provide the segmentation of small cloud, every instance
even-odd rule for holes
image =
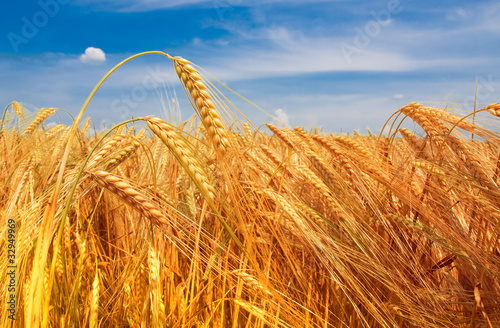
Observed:
[[[267,35],[270,40],[275,42],[279,44],[286,44],[292,41],[293,39],[291,34],[289,30],[285,28],[281,27],[279,28],[272,28],[268,30],[267,31],[268,35]]]
[[[462,8],[458,8],[457,10],[456,8],[456,12],[457,16],[464,18],[467,16],[467,12],[463,9]]]
[[[229,44],[229,41],[227,40],[220,39],[215,41],[215,45],[220,46],[225,46]]]
[[[404,95],[400,94],[396,94],[391,97],[394,99],[403,99],[404,97]]]
[[[468,15],[467,11],[462,8],[456,8],[454,11],[447,15],[447,18],[450,20],[454,21],[466,19]]]
[[[192,45],[194,46],[198,46],[203,44],[203,42],[200,38],[196,37],[192,39]]]
[[[276,122],[284,127],[289,128],[290,126],[289,120],[288,116],[283,109],[279,108],[280,109],[275,110],[275,115],[277,115],[273,117]]]
[[[88,47],[85,51],[85,53],[80,56],[80,60],[84,63],[89,64],[100,64],[106,60],[106,58],[105,54],[101,49],[92,47]]]

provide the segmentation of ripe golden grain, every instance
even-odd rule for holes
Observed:
[[[204,83],[197,70],[192,66],[190,62],[182,58],[178,57],[174,59],[175,69],[179,78],[189,91],[193,99],[203,125],[208,133],[208,135],[214,146],[221,154],[225,154],[229,141],[228,141],[226,129],[223,122],[218,113],[210,95]]]
[[[413,166],[435,174],[443,175],[446,173],[440,169],[432,164],[431,163],[427,163],[415,160],[410,163],[413,165]]]
[[[40,124],[49,117],[53,114],[55,113],[56,109],[54,108],[41,108],[37,115],[30,125],[26,128],[24,132],[25,134],[29,134],[33,133]]]
[[[165,327],[165,307],[161,297],[160,272],[160,265],[157,253],[152,245],[149,245],[148,250],[148,257],[149,279],[150,292],[151,296],[152,316],[153,317],[152,324],[153,327]]]
[[[469,121],[464,120],[459,116],[451,113],[445,110],[426,106],[422,106],[418,109],[425,115],[434,117],[463,129],[470,132],[475,132],[476,128],[473,124],[468,122]]]
[[[99,270],[97,270],[95,276],[94,280],[92,284],[92,291],[90,295],[90,309],[89,328],[96,328],[99,326],[98,323],[98,318],[99,296]]]
[[[88,166],[90,167],[101,160],[104,157],[118,147],[123,140],[127,139],[127,136],[123,134],[120,134],[116,135],[108,142],[93,156],[89,162]]]
[[[62,124],[60,124],[53,127],[49,130],[48,130],[46,134],[46,138],[48,139],[56,135],[60,132],[66,128],[66,126]]]
[[[482,109],[487,111],[491,114],[495,116],[500,117],[500,103],[493,103],[495,104],[491,104]]]
[[[443,136],[448,132],[446,127],[439,123],[437,119],[433,117],[425,115],[426,114],[419,109],[423,106],[417,103],[412,103],[400,109],[403,113],[412,119],[418,124],[422,127],[427,134],[435,140],[441,142],[443,141]]]
[[[258,282],[257,278],[253,276],[246,272],[245,272],[237,270],[231,272],[243,280],[254,292],[267,294],[265,295],[269,296],[272,296],[272,293],[263,285]]]
[[[17,116],[21,117],[22,116],[24,115],[24,110],[22,106],[19,102],[15,101],[12,102],[12,107]]]
[[[486,183],[489,183],[491,180],[486,173],[478,159],[474,156],[467,145],[462,141],[456,137],[450,135],[446,140],[448,144],[451,148],[464,162],[466,167],[470,172],[473,177],[477,179]]]
[[[86,136],[89,128],[90,127],[91,119],[89,118],[88,117],[85,121],[85,122],[81,130],[82,131],[80,131],[83,136]]]
[[[423,140],[419,139],[412,133],[405,128],[403,128],[399,130],[405,141],[409,144],[412,149],[417,152],[417,156],[422,158],[422,159],[426,160],[430,159],[430,155],[426,152],[425,148],[426,144],[426,140]]]
[[[286,144],[290,149],[294,149],[295,145],[296,147],[297,141],[293,140],[293,136],[292,135],[291,137],[289,133],[287,133],[287,129],[279,129],[275,126],[272,124],[265,124],[268,128]]]
[[[140,143],[136,141],[132,141],[131,145],[125,147],[117,153],[113,155],[111,159],[110,159],[105,167],[106,172],[107,171],[111,171],[123,162],[128,158],[137,150],[140,145]]]
[[[358,152],[362,155],[365,156],[369,157],[370,153],[362,146],[350,138],[345,136],[340,135],[338,136],[332,137],[332,140],[336,141],[349,147],[356,150]]]
[[[211,114],[207,125],[190,123],[187,131],[156,119],[144,119],[154,134],[140,126],[117,129],[105,137],[85,168],[86,156],[103,134],[87,134],[88,124],[68,144],[69,156],[66,170],[50,163],[51,153],[65,141],[59,128],[43,133],[35,127],[25,135],[17,117],[6,112],[0,138],[1,159],[0,166],[0,268],[7,272],[8,218],[16,221],[17,284],[20,294],[16,303],[19,313],[13,327],[36,326],[91,326],[248,327],[429,327],[498,327],[498,229],[500,217],[497,180],[500,173],[500,135],[496,128],[488,130],[472,123],[459,123],[460,117],[442,110],[413,103],[400,110],[425,130],[423,138],[403,128],[390,137],[313,135],[300,128],[282,130],[270,125],[271,133],[251,131],[249,125],[225,131],[227,156],[221,157]],[[190,63],[178,58],[180,76],[201,111],[208,99]],[[63,178],[60,192],[50,198],[58,171]],[[45,222],[41,213],[49,207],[56,213]],[[498,103],[483,108],[498,115]],[[7,321],[7,307],[0,305],[0,316]],[[43,240],[46,247],[45,258],[36,243]],[[452,256],[454,263],[440,267],[439,263]],[[0,279],[0,290],[7,291],[7,279]],[[83,177],[77,181],[75,171],[83,167]],[[476,139],[451,126],[475,133]],[[137,214],[147,217],[150,221],[136,220]],[[400,114],[391,125],[399,128]],[[54,232],[59,224],[63,236]],[[108,172],[116,166],[118,175]],[[237,238],[226,236],[232,230]]]
[[[168,219],[159,211],[155,205],[150,202],[135,189],[121,178],[106,171],[96,171],[94,172],[89,172],[92,178],[97,181],[100,185],[104,187],[138,210],[143,215],[154,223],[160,226],[163,225],[168,224]]]
[[[164,143],[174,154],[180,163],[187,172],[191,178],[209,201],[213,203],[215,196],[215,190],[210,183],[208,178],[191,150],[184,141],[182,137],[170,126],[160,119],[154,118],[150,118],[146,120],[148,126]]]
[[[319,135],[313,135],[312,138],[325,148],[332,154],[337,157],[337,158],[340,162],[342,167],[350,174],[348,175],[353,175],[354,171],[351,165],[347,159],[346,152],[343,150],[337,148],[332,142],[328,140],[324,137]]]

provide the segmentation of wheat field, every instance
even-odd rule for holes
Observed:
[[[21,102],[12,102],[5,110],[1,124],[0,219],[1,321],[11,327],[416,327],[500,327],[500,181],[500,104],[492,104],[468,114],[412,103],[396,111],[382,128],[386,135],[331,134],[266,125],[258,127],[233,115],[238,110],[187,60],[161,53],[171,60],[196,114],[189,120],[175,125],[154,117],[135,118],[100,132],[92,128],[92,120],[81,121],[86,107],[99,85],[116,69],[141,53],[117,65],[95,88],[72,125],[44,126],[44,121],[60,110],[46,107],[30,116]],[[402,123],[413,123],[414,129],[404,128]]]

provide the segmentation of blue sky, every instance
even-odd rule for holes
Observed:
[[[367,127],[376,132],[395,110],[413,101],[471,111],[476,77],[478,81],[478,106],[500,101],[500,4],[496,1],[437,1],[384,0],[380,1],[274,0],[172,0],[41,0],[37,1],[9,1],[3,5],[0,50],[0,101],[5,106],[15,99],[32,110],[43,107],[59,107],[76,115],[93,87],[110,68],[129,56],[142,51],[159,50],[191,60],[244,97],[254,102],[271,115],[288,121],[290,126],[318,127],[333,132],[357,130],[364,134]],[[159,56],[152,55],[136,59],[120,69],[106,82],[91,103],[86,114],[98,124],[123,121],[131,116],[152,115],[164,117],[171,106],[171,99],[176,96],[182,119],[188,119],[193,113],[176,76],[171,62]],[[257,125],[274,120],[225,89],[219,88]],[[97,49],[82,56],[90,46]]]

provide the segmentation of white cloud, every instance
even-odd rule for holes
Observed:
[[[84,63],[89,64],[99,64],[103,63],[106,59],[106,55],[105,54],[101,49],[92,47],[88,47],[85,51],[85,53],[80,56],[80,60]]]
[[[404,95],[400,94],[396,94],[391,97],[394,99],[403,99],[404,97]]]
[[[283,109],[279,108],[280,109],[275,110],[275,115],[274,119],[278,124],[284,126],[282,127],[290,128],[290,124],[288,115],[286,113]]]

